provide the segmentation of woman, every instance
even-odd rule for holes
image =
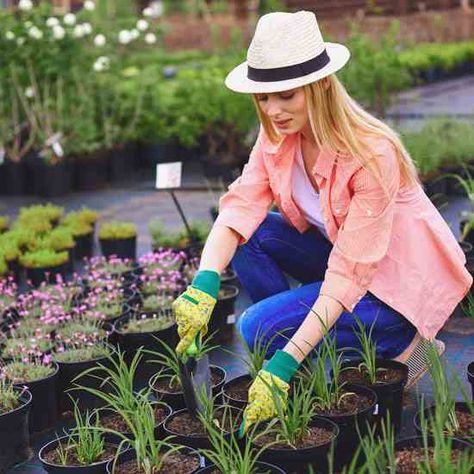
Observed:
[[[471,286],[472,278],[465,268],[464,254],[446,223],[423,191],[415,166],[396,133],[383,123],[363,110],[347,93],[334,74],[348,62],[350,54],[344,45],[323,42],[314,13],[302,11],[295,13],[271,13],[260,18],[245,62],[230,72],[225,84],[235,92],[252,93],[261,125],[259,136],[241,175],[221,199],[219,214],[203,250],[199,272],[188,289],[174,304],[180,338],[176,351],[183,355],[199,332],[204,333],[220,287],[219,275],[230,261],[255,304],[241,315],[238,326],[250,348],[258,337],[265,343],[273,337],[269,353],[272,357],[250,388],[248,405],[244,416],[246,429],[255,422],[276,415],[268,384],[277,385],[286,400],[290,380],[303,360],[320,342],[327,327],[339,347],[359,347],[355,329],[355,315],[368,327],[372,326],[378,356],[406,362],[410,368],[408,387],[416,382],[427,370],[424,356],[426,349]],[[290,289],[285,274],[289,274],[303,285]],[[268,213],[274,201],[281,213]],[[443,351],[443,344],[435,340],[439,353]]]

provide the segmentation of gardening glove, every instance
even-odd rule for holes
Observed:
[[[242,438],[244,435],[254,423],[272,418],[277,415],[277,411],[274,398],[275,394],[270,387],[272,386],[276,388],[276,394],[280,397],[283,407],[286,407],[288,397],[289,383],[291,379],[298,369],[299,363],[289,354],[281,350],[277,350],[264,369],[260,370],[256,378],[249,389],[248,396],[248,404],[244,411],[243,419],[239,434]]]
[[[172,304],[172,307],[178,327],[178,333],[180,340],[176,348],[177,355],[182,357],[198,335],[204,336],[207,332],[207,326],[216,303],[220,285],[220,277],[217,272],[208,270],[202,270],[197,273],[185,292],[180,295]]]

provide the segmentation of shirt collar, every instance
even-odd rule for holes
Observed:
[[[270,141],[269,138],[263,135],[262,144],[262,148],[265,153],[273,155],[275,160],[278,161],[285,156],[288,151],[293,147],[300,146],[300,140],[301,138],[299,133],[295,133],[284,137],[279,143],[275,144]],[[312,171],[317,174],[329,180],[336,157],[336,154],[323,145],[321,152],[315,165]]]

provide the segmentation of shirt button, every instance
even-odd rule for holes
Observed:
[[[393,301],[392,297],[391,299],[390,297],[388,300],[389,303],[392,303]]]
[[[372,215],[372,211],[370,210],[371,209],[367,210],[367,215],[371,216]]]
[[[328,218],[326,217],[324,217],[324,221],[327,222],[328,220]]]

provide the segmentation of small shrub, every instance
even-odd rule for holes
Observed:
[[[137,236],[137,230],[136,225],[128,222],[118,221],[111,221],[102,225],[99,231],[99,239],[107,240],[111,240],[128,239]]]
[[[67,251],[60,252],[56,252],[50,249],[43,249],[36,251],[32,252],[28,252],[21,256],[20,259],[21,264],[26,268],[41,268],[56,267],[64,264],[68,261],[69,257]]]

